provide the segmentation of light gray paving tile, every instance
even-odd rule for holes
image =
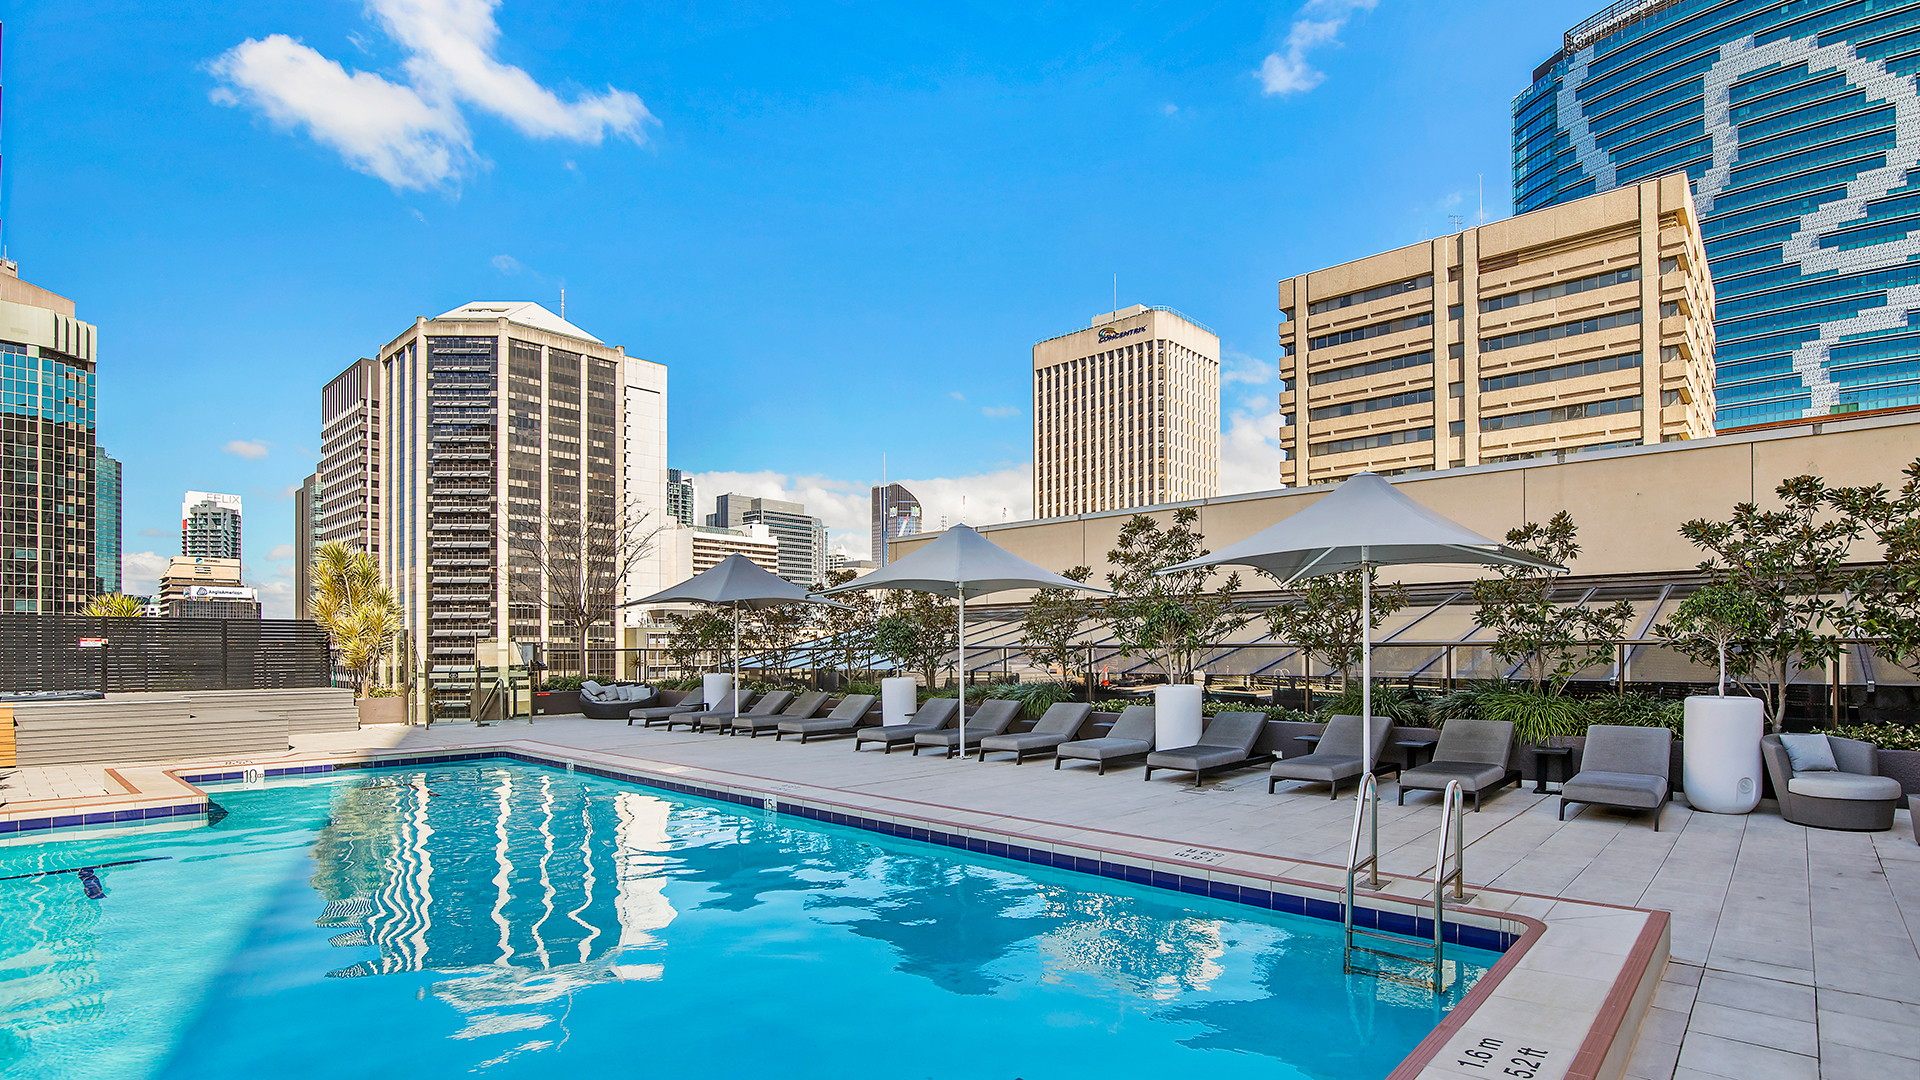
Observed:
[[[1815,990],[1809,986],[1726,971],[1707,971],[1701,979],[1698,1001],[1794,1020],[1812,1022],[1816,1015]]]
[[[1838,1044],[1905,1058],[1913,1062],[1914,1076],[1920,1076],[1920,1027],[1865,1017],[1822,1010],[1819,1019],[1820,1043],[1823,1048]]]
[[[1704,1034],[1808,1056],[1816,1056],[1820,1050],[1817,1026],[1810,1020],[1797,1020],[1701,1001],[1694,1005],[1688,1027],[1688,1037]]]
[[[1819,1075],[1818,1061],[1813,1057],[1690,1030],[1682,1046],[1678,1066],[1733,1080],[1816,1080]]]
[[[1820,1063],[1822,1080],[1912,1080],[1916,1074],[1915,1062],[1910,1058],[1894,1056],[1836,1043],[1823,1042]]]

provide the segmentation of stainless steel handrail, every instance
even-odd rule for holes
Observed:
[[[1417,961],[1417,956],[1360,945],[1355,938],[1364,937],[1406,945],[1406,937],[1355,927],[1354,917],[1359,870],[1367,869],[1371,889],[1378,892],[1378,800],[1376,779],[1370,774],[1363,776],[1350,837],[1342,915],[1344,939],[1343,967],[1346,974],[1363,973],[1426,986],[1436,993],[1444,993],[1449,985],[1445,948],[1445,908],[1449,900],[1460,904],[1472,898],[1464,890],[1464,797],[1460,781],[1450,781],[1443,795],[1442,815],[1432,884],[1431,913],[1432,939],[1430,959],[1424,961],[1431,971],[1427,980],[1414,979],[1392,970],[1354,967],[1354,954],[1366,953],[1398,961]],[[1362,830],[1369,818],[1372,824],[1370,853],[1362,859],[1360,852]],[[1453,849],[1450,861],[1448,855],[1449,839]],[[1447,886],[1452,885],[1452,897],[1447,896]]]

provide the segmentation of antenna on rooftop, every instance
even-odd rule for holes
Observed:
[[[1478,194],[1478,225],[1485,225],[1484,200],[1484,174],[1477,174]]]
[[[1457,233],[1463,231],[1464,220],[1462,216],[1457,213],[1448,215],[1451,231]]]
[[[563,321],[565,316],[565,290],[563,286],[560,288],[559,315]]]
[[[1117,296],[1117,271],[1113,277],[1113,310],[1118,311]]]

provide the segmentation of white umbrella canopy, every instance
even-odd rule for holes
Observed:
[[[965,716],[965,611],[967,598],[1012,589],[1066,588],[1105,594],[1110,590],[1076,581],[1024,560],[987,540],[968,525],[951,526],[921,548],[851,582],[823,591],[823,596],[852,590],[895,589],[955,597],[958,601],[958,656],[956,668],[960,697],[959,719],[960,723],[959,758],[966,755]]]
[[[1431,564],[1509,565],[1564,572],[1565,568],[1490,540],[1416,502],[1375,473],[1361,471],[1309,507],[1245,539],[1202,557],[1161,570],[1161,574],[1218,565],[1241,565],[1263,570],[1289,585],[1305,578],[1388,565]],[[1371,747],[1371,574],[1363,574],[1361,627],[1363,642],[1363,748]]]
[[[736,553],[729,555],[714,566],[679,584],[645,598],[620,605],[626,607],[677,602],[697,602],[713,605],[730,604],[736,612],[733,622],[734,709],[736,720],[739,714],[739,611],[743,609],[761,609],[789,603],[804,602],[837,607],[844,606],[823,599],[759,566],[745,556]]]

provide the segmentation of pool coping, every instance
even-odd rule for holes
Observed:
[[[872,795],[528,740],[506,740],[435,751],[370,750],[298,755],[259,762],[225,761],[106,771],[128,794],[70,801],[94,803],[80,814],[0,815],[0,839],[53,839],[54,821],[92,827],[176,823],[181,815],[205,814],[211,800],[198,784],[318,776],[354,769],[416,766],[504,758],[929,843],[1273,910],[1338,921],[1345,867],[1252,852],[1178,845],[1167,840],[1008,815],[992,815],[914,800]],[[1480,888],[1469,906],[1447,908],[1449,942],[1502,950],[1501,958],[1392,1072],[1388,1080],[1433,1080],[1514,1075],[1539,1080],[1619,1080],[1667,960],[1671,920],[1664,912]],[[1431,885],[1427,880],[1402,877],[1358,898],[1355,925],[1430,938]],[[1579,973],[1552,968],[1571,951],[1581,960]],[[1618,961],[1610,977],[1592,978],[1595,962]],[[7,817],[32,826],[5,828]]]

